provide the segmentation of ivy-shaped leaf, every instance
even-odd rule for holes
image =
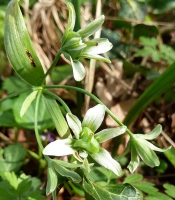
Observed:
[[[89,180],[87,182],[84,178],[83,183],[83,187],[87,193],[91,196],[96,200],[132,200],[139,200],[140,198],[139,192],[132,186],[131,185],[126,183],[127,184],[115,185],[106,187],[102,187],[99,185]]]

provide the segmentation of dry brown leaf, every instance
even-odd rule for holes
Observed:
[[[111,107],[110,109],[113,113],[118,119],[119,120],[122,122],[124,119],[126,115],[132,106],[135,101],[134,99],[131,99],[124,101],[117,104]],[[107,126],[116,127],[117,123],[108,115],[106,118],[106,124]]]

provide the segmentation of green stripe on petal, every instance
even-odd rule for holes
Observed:
[[[115,160],[111,157],[111,156],[105,149],[101,148],[100,149],[98,153],[90,154],[90,155],[97,163],[106,168],[114,172],[117,176],[121,176],[122,174],[122,170],[120,164]]]
[[[74,115],[70,113],[69,112],[66,116],[67,121],[69,126],[72,130],[75,135],[76,139],[79,139],[80,134],[82,130],[81,123],[79,119]]]
[[[75,153],[75,151],[72,147],[72,144],[73,140],[71,139],[65,139],[61,140],[57,140],[48,144],[44,149],[43,152],[44,155],[57,156],[61,156],[70,155],[74,153]]]
[[[81,53],[84,54],[88,53],[93,54],[100,54],[108,52],[112,47],[113,46],[112,43],[110,43],[108,39],[100,38],[96,39],[94,39],[89,42],[92,42],[96,44],[97,45],[92,45],[85,47]],[[80,55],[81,57],[81,54]]]
[[[81,62],[77,61],[79,60],[73,61],[70,55],[70,59],[73,71],[73,75],[76,81],[81,81],[85,76],[86,72],[84,67]]]
[[[131,149],[131,160],[128,166],[127,167],[132,174],[135,170],[136,170],[139,165],[140,161],[138,154],[134,146],[132,144]]]
[[[145,163],[147,165],[151,167],[159,166],[160,162],[157,156],[153,150],[148,146],[147,145],[144,141],[146,140],[138,138],[136,139],[132,139],[132,145],[134,145],[134,148],[135,146],[137,152],[141,158]]]
[[[98,129],[102,122],[104,118],[105,114],[105,106],[100,104],[99,104],[94,107],[89,109],[85,115],[85,116],[82,123],[82,127],[87,127],[93,132],[94,132]]]
[[[99,132],[94,135],[95,139],[100,143],[104,142],[110,139],[118,136],[125,133],[127,128],[126,126],[121,126],[121,127],[106,129],[103,130]]]
[[[81,54],[81,57],[84,58],[93,59],[101,61],[108,63],[110,63],[112,62],[108,59],[104,57],[99,55],[95,55],[90,53],[85,53]]]

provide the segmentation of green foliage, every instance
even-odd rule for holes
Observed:
[[[7,10],[6,9],[5,24],[5,46],[8,57],[14,69],[19,76],[28,83],[34,86],[39,86],[43,83],[44,73],[43,69],[34,49],[27,30],[24,22],[22,14],[19,7],[18,2],[17,0],[12,0],[9,4]]]
[[[87,193],[91,196],[91,199],[99,200],[103,200],[107,199],[116,200],[123,199],[130,200],[128,199],[138,200],[140,196],[136,189],[132,186],[130,184],[116,185],[111,186],[103,187],[99,185],[94,183],[91,181],[87,179],[86,181],[84,178],[83,183],[83,187]]]
[[[5,148],[3,150],[1,146],[0,149],[0,175],[3,172],[9,172],[11,171],[18,172],[22,165],[23,165],[25,157],[26,157],[26,153],[27,153],[23,146],[20,144],[12,144],[10,145],[9,145]]]
[[[160,62],[162,60],[166,61],[168,64],[172,64],[175,60],[174,56],[175,52],[172,48],[164,44],[160,45],[158,45],[158,42],[156,38],[152,38],[140,37],[140,43],[143,47],[143,49],[136,51],[138,52],[133,55],[136,57],[140,57],[151,56],[153,61],[156,62]]]
[[[129,183],[131,184],[140,191],[142,198],[140,199],[143,199],[143,193],[147,194],[146,198],[144,199],[149,200],[156,200],[160,199],[162,200],[164,199],[171,200],[173,199],[168,196],[173,197],[172,195],[174,190],[174,188],[175,186],[171,185],[168,190],[166,193],[170,196],[164,194],[159,192],[157,188],[155,187],[153,183],[148,182],[144,181],[142,181],[143,177],[141,174],[132,174],[128,176],[127,176],[124,181],[123,183]],[[167,189],[169,185],[170,184],[164,184],[164,188]]]
[[[19,200],[17,199],[26,200],[43,200],[45,199],[43,195],[41,194],[41,190],[39,189],[41,185],[41,181],[39,179],[30,177],[31,176],[26,176],[25,174],[21,174],[18,178],[14,172],[5,172],[3,173],[5,174],[1,175],[2,179],[2,181],[0,181],[0,192],[1,190],[0,200]]]

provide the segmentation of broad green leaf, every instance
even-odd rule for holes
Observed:
[[[119,17],[124,18],[131,18],[140,20],[144,20],[146,12],[145,11],[147,8],[145,4],[136,0],[129,0],[127,1],[123,0],[118,1],[120,2],[120,6],[121,6],[119,13]]]
[[[21,108],[24,101],[29,94],[30,93],[24,93],[26,94],[22,94],[16,98],[15,97],[15,101],[13,105],[13,114],[17,123],[18,123],[18,126],[25,128],[34,130],[34,123],[35,109],[36,99],[34,100],[33,101],[28,109],[25,113],[21,119],[20,112]],[[38,124],[38,129],[41,131],[45,129],[52,128],[55,126],[50,118],[49,112],[48,112],[44,101],[44,97],[42,95],[41,98],[39,105]]]
[[[99,104],[95,106],[94,107],[89,109],[86,113],[82,123],[82,127],[87,127],[93,132],[94,132],[98,129],[102,122],[104,118],[105,112],[105,106],[100,104]]]
[[[122,127],[113,128],[105,129],[99,132],[94,135],[95,139],[100,143],[104,142],[110,139],[118,136],[125,133],[127,127],[125,126],[120,126]]]
[[[143,192],[147,194],[152,195],[156,194],[158,191],[158,189],[154,187],[154,184],[149,182],[141,182],[137,183],[132,183],[132,185]]]
[[[45,197],[42,195],[41,195],[39,191],[35,191],[31,193],[30,192],[30,196],[28,196],[27,195],[26,200],[45,200]]]
[[[167,193],[170,197],[175,198],[175,185],[169,184],[164,184],[163,186],[166,190],[165,189],[166,195]]]
[[[173,199],[166,195],[162,193],[158,192],[157,192],[155,193],[153,194],[155,195],[150,195],[145,198],[145,200],[173,200]]]
[[[62,166],[57,164],[57,163],[54,162],[52,163],[54,168],[61,176],[69,178],[74,182],[76,183],[80,183],[81,182],[81,178],[80,175],[75,172],[68,169]]]
[[[13,199],[6,189],[2,186],[0,186],[0,200],[13,200]]]
[[[168,150],[164,152],[164,153],[167,158],[175,168],[175,149],[173,148],[172,148]]]
[[[16,190],[17,190],[18,186],[18,182],[17,177],[13,171],[11,172],[13,173],[9,172],[4,172],[4,175],[6,179],[12,187]]]
[[[3,82],[2,88],[8,92],[8,94],[13,93],[15,92],[26,88],[30,86],[29,85],[17,76],[12,76],[5,78],[5,80]]]
[[[132,183],[140,181],[144,178],[143,177],[141,174],[132,174],[128,176],[127,176],[124,181],[123,183]]]
[[[17,172],[20,168],[21,167],[26,156],[26,151],[22,145],[20,144],[11,144],[13,145],[8,145],[7,147],[3,149],[0,146],[0,172],[5,172],[12,171]]]
[[[23,116],[33,101],[35,99],[38,92],[37,90],[35,91],[34,91],[28,95],[26,99],[24,101],[21,108],[20,112],[20,116],[23,117]]]
[[[70,136],[70,131],[66,121],[61,111],[59,106],[53,98],[45,94],[44,97],[44,101],[51,118],[53,121],[57,131],[58,131],[59,136],[62,138],[68,138],[66,137]]]
[[[101,16],[97,18],[90,23],[86,26],[78,31],[78,32],[81,36],[82,40],[83,39],[92,35],[99,30],[103,23],[105,19],[104,15],[101,15]]]
[[[101,186],[97,184],[92,182],[93,181],[88,180],[88,183],[84,178],[83,183],[83,187],[87,193],[91,196],[96,200],[119,200],[123,199],[128,200],[132,199],[133,200],[138,200],[139,198],[139,192],[132,186],[128,184],[118,185],[105,187],[101,187]]]
[[[175,1],[173,0],[165,0],[167,1],[161,0],[149,0],[149,2],[148,0],[149,4],[152,8],[152,12],[155,14],[161,14],[169,11],[174,8],[175,8]]]
[[[72,67],[69,65],[63,65],[65,66],[60,66],[55,68],[53,71],[52,73],[51,71],[51,79],[55,84],[59,83],[65,79],[69,77],[72,77],[73,75],[72,71]]]
[[[139,115],[141,111],[153,101],[157,96],[161,94],[175,82],[175,72],[174,74],[175,63],[173,63],[165,72],[150,85],[136,101],[128,113],[123,123],[128,126],[129,125],[132,123],[135,118]]]
[[[43,81],[44,73],[42,66],[38,58],[34,49],[27,30],[24,21],[23,17],[18,4],[18,0],[12,0],[9,4],[6,11],[5,22],[5,47],[7,55],[14,69],[19,76],[28,83],[33,86],[39,86],[41,85]]]
[[[46,195],[48,195],[54,191],[56,189],[57,185],[57,176],[55,170],[53,168],[51,163],[48,164],[47,178],[46,193]]]

